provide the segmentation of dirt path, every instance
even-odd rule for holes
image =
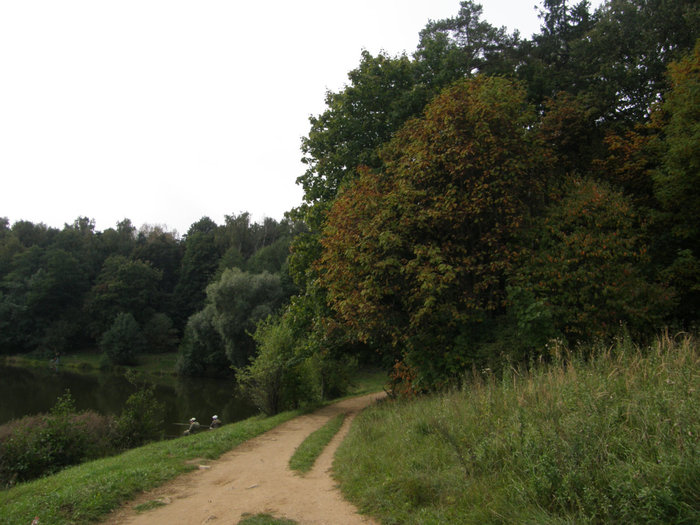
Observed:
[[[356,509],[343,499],[330,473],[334,452],[349,430],[352,419],[359,411],[384,394],[372,394],[342,401],[309,414],[293,419],[266,433],[243,444],[230,452],[190,473],[181,476],[155,490],[147,492],[109,516],[104,523],[111,525],[122,524],[166,525],[237,524],[245,515],[263,513],[295,520],[302,525],[338,525],[371,524],[375,522],[358,514]],[[312,470],[304,476],[295,475],[288,467],[288,462],[297,446],[311,433],[341,411],[348,414],[341,429],[317,460]],[[134,509],[138,504],[155,501],[166,504],[138,514]]]

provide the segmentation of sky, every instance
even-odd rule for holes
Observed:
[[[299,0],[295,1],[177,0],[0,0],[0,216],[60,228],[80,217],[92,218],[100,232],[127,218],[137,227],[147,223],[185,234],[192,223],[205,216],[223,225],[225,216],[249,212],[255,222],[267,217],[278,219],[302,202],[303,190],[294,182],[305,170],[299,145],[309,129],[308,117],[323,112],[325,92],[341,90],[347,81],[347,73],[358,65],[362,51],[411,54],[417,48],[419,31],[430,21],[456,16],[460,0]],[[540,27],[534,0],[482,0],[483,18],[495,26],[517,29],[527,38]]]

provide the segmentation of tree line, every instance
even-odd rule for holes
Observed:
[[[144,225],[139,230],[127,219],[104,231],[96,231],[93,219],[82,217],[60,229],[23,220],[10,224],[7,218],[0,219],[0,354],[31,353],[48,358],[69,351],[101,348],[113,364],[131,364],[141,352],[168,352],[177,350],[190,317],[205,306],[207,285],[236,269],[241,289],[253,288],[258,279],[274,280],[274,299],[281,303],[296,290],[287,273],[286,261],[291,239],[302,226],[288,218],[278,221],[268,218],[260,223],[253,223],[248,213],[226,216],[221,226],[206,216],[192,224],[183,237],[157,226]],[[240,313],[250,323],[251,310]],[[185,374],[192,371],[183,366]]]

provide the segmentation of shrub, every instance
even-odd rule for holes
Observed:
[[[286,409],[298,406],[301,401],[310,399],[314,395],[310,379],[310,371],[304,359],[295,352],[293,333],[288,323],[269,318],[259,324],[254,336],[259,345],[258,353],[249,366],[238,370],[237,379],[243,391],[248,394],[259,409],[266,414],[271,415]]]
[[[50,474],[70,465],[108,455],[113,451],[113,419],[92,411],[76,412],[70,392],[59,397],[50,413],[23,417],[0,427],[0,485],[5,486]]]
[[[137,390],[127,399],[121,414],[115,423],[115,445],[120,448],[125,449],[136,447],[150,441],[162,439],[162,426],[164,410],[163,404],[158,402],[155,396],[155,385],[139,385],[134,371],[129,371],[125,374],[127,379]]]

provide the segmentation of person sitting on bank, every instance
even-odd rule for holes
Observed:
[[[187,430],[184,431],[184,435],[190,435],[195,433],[200,429],[200,425],[194,417],[189,420],[190,424]]]
[[[217,415],[213,415],[212,418],[212,420],[209,428],[211,429],[215,429],[220,427],[222,423],[221,422]]]

